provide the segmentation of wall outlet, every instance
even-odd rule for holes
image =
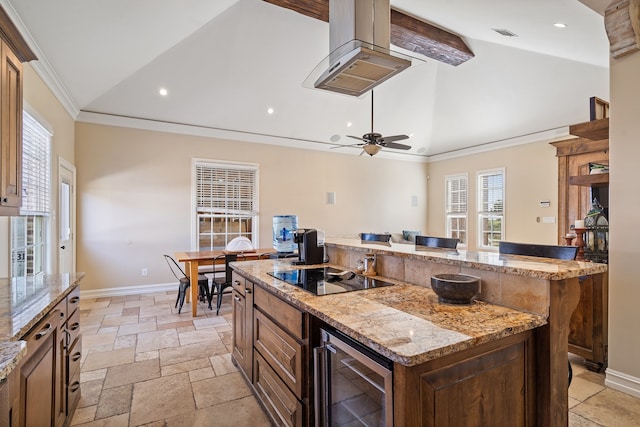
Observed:
[[[148,276],[148,270],[145,266],[145,268],[142,268],[141,273],[141,275],[145,277]]]

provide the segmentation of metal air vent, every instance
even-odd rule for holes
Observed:
[[[510,37],[518,37],[518,35],[514,33],[507,29],[494,29],[496,28],[492,29],[492,30],[503,36]]]

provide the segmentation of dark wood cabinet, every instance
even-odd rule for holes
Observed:
[[[565,244],[564,236],[576,219],[584,219],[591,208],[591,197],[593,193],[608,194],[609,173],[591,175],[589,163],[609,164],[608,118],[571,126],[571,133],[581,137],[552,143],[556,148],[556,155],[558,159],[558,210],[559,244]],[[598,372],[607,367],[608,333],[608,273],[584,277],[580,281],[580,298],[578,304],[571,317],[568,343],[569,351],[584,358],[585,367]],[[598,200],[606,206],[609,200]]]
[[[232,347],[232,356],[236,364],[247,379],[250,384],[252,381],[252,373],[253,365],[252,354],[253,350],[252,343],[253,311],[253,283],[233,272],[232,286],[233,290],[232,295],[232,319],[233,324]]]
[[[6,379],[0,382],[0,427],[17,427],[19,424],[19,405],[18,401],[19,395],[19,377],[15,372],[11,372]]]
[[[533,336],[532,331],[520,334],[463,351],[412,367],[406,367],[398,364],[394,364],[394,415],[395,425],[408,427],[419,426],[450,427],[467,426],[535,426],[536,400]]]
[[[79,288],[75,287],[68,296],[61,301],[29,332],[23,338],[27,343],[27,354],[17,367],[15,372],[19,372],[19,380],[17,385],[18,395],[16,403],[19,419],[18,425],[28,427],[34,426],[63,427],[69,425],[80,397],[80,361],[82,356],[80,328]]]
[[[55,426],[56,412],[55,386],[57,379],[57,345],[60,316],[59,310],[54,310],[38,323],[24,339],[27,343],[27,355],[20,368],[19,399],[19,425],[24,427]]]
[[[310,363],[308,348],[308,314],[301,311],[264,289],[234,272],[233,277],[233,315],[232,358],[251,386],[272,420],[277,425],[292,426],[302,426],[309,425],[310,415],[309,407],[310,389],[309,377]]]
[[[22,62],[37,59],[2,8],[0,6],[0,59],[1,63],[0,76],[0,215],[17,215],[22,202],[22,91],[23,81]]]

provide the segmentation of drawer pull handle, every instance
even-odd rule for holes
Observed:
[[[234,296],[235,301],[239,302],[240,301],[240,297],[236,296]]]
[[[64,318],[65,317],[65,313],[64,312],[60,312],[60,318]]]
[[[250,294],[251,292],[252,294],[252,289],[250,288],[245,288],[245,292]]]
[[[76,362],[81,359],[81,353],[79,350],[78,352],[74,353],[72,357],[72,361],[75,362]]]
[[[80,326],[79,322],[76,322],[71,325],[70,330],[73,331],[77,330]]]
[[[51,329],[52,325],[49,323],[47,323],[46,326],[37,333],[36,332],[35,339],[38,340],[46,336]]]
[[[79,302],[80,298],[79,296],[75,296],[71,298],[69,302],[73,304],[77,304]]]
[[[80,387],[80,383],[77,381],[76,381],[69,386],[71,391],[74,392],[76,392]]]

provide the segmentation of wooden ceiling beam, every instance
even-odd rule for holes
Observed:
[[[441,62],[456,66],[474,57],[473,53],[459,36],[392,8],[391,13],[390,43],[396,46],[425,56]],[[307,16],[327,22],[329,21],[329,0],[263,0],[269,3],[292,10]]]

